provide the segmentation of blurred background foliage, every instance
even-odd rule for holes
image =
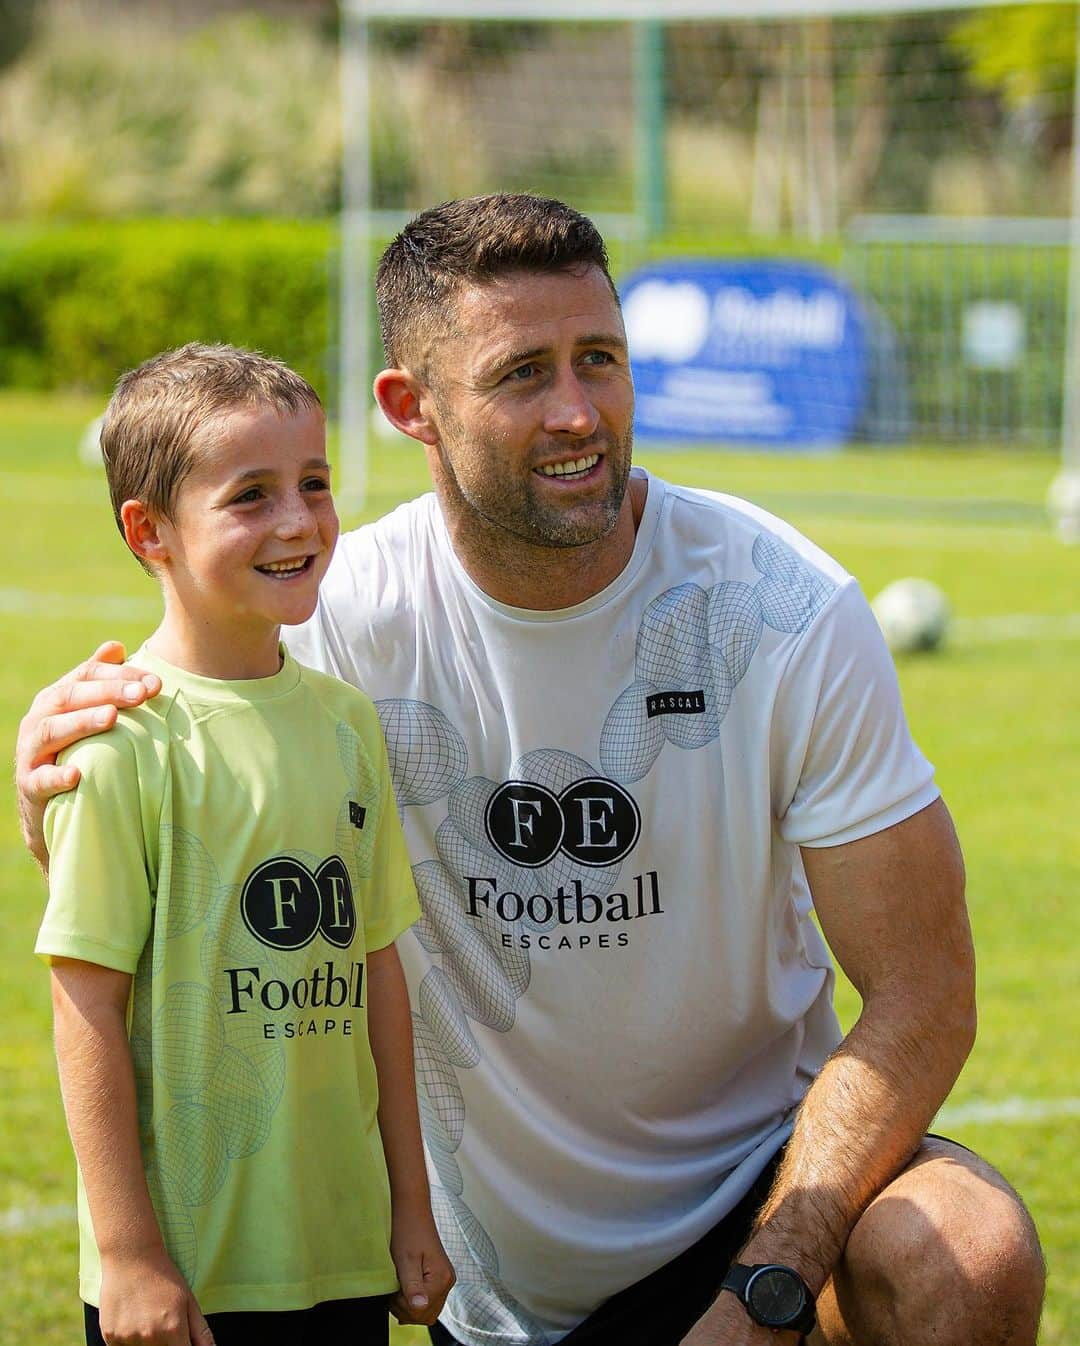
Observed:
[[[327,393],[336,357],[333,309],[341,187],[339,9],[336,0],[0,0],[0,385],[104,390],[119,370],[168,345],[195,337],[256,344],[294,362]],[[663,224],[643,240],[605,224],[617,270],[649,254],[805,254],[836,259],[850,220],[865,211],[957,215],[1068,215],[1077,6],[1042,3],[980,10],[898,13],[781,23],[756,20],[662,25]],[[639,209],[641,189],[635,50],[630,25],[442,22],[372,24],[371,156],[374,206],[398,217],[438,200],[493,187],[550,191],[604,218]],[[1060,327],[1063,276],[1056,262],[1025,285]],[[925,290],[929,308],[948,308],[953,266],[943,253]],[[817,101],[821,131],[807,133],[804,98]],[[818,223],[807,226],[816,193]]]
[[[1046,2],[976,10],[960,19],[952,33],[952,42],[965,58],[976,83],[999,97],[1011,112],[1042,114],[1047,124],[1064,124],[1071,114],[1076,55],[1076,7]]]
[[[87,0],[2,0],[0,30],[7,29],[7,10],[21,14],[0,50],[7,63],[0,75],[0,218],[99,218],[165,214],[324,216],[335,212],[339,202],[340,152],[338,65],[333,5],[253,6],[147,3],[91,3]]]
[[[144,215],[329,216],[340,206],[339,18],[336,0],[0,0],[0,219],[110,218]],[[815,21],[811,59],[828,64],[842,175],[840,218],[868,209],[1046,214],[1064,211],[1075,57],[1075,5],[1039,4]],[[602,25],[431,22],[374,24],[373,170],[377,206],[415,208],[439,196],[441,180],[452,172],[461,194],[472,179],[502,172],[511,149],[540,189],[568,178],[625,176],[625,192],[633,191],[633,117],[629,55]],[[793,47],[795,27],[749,21],[667,24],[664,33],[665,139],[673,212],[723,228],[738,225],[763,107]],[[565,124],[549,117],[543,128],[483,116],[484,102],[508,83],[526,110],[533,81],[566,79]],[[478,104],[480,131],[461,141],[454,112],[463,101]]]
[[[327,397],[334,346],[332,297],[336,232],[329,220],[139,220],[17,226],[0,229],[0,387],[108,390],[119,373],[156,352],[191,340],[231,342],[272,352],[301,371]]]

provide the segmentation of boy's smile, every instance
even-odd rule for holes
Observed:
[[[158,555],[150,554],[166,595],[166,618],[150,645],[163,657],[195,672],[228,679],[267,676],[278,670],[278,627],[303,622],[314,612],[320,581],[326,572],[339,531],[330,489],[323,416],[312,408],[284,417],[270,407],[236,408],[203,430],[193,466],[180,485],[172,518],[157,522]]]

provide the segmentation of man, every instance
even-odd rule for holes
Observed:
[[[841,568],[781,522],[733,498],[676,488],[630,467],[633,394],[624,331],[602,241],[589,221],[559,203],[517,195],[449,203],[418,216],[385,253],[376,283],[388,363],[374,389],[388,420],[424,445],[436,492],[341,540],[316,616],[289,639],[297,657],[360,685],[378,702],[424,915],[406,959],[436,1214],[458,1280],[433,1339],[482,1346],[565,1341],[575,1346],[762,1346],[766,1343],[1034,1343],[1041,1301],[1042,1259],[1031,1221],[1003,1179],[971,1152],[925,1133],[974,1039],[973,964],[958,846],[928,765],[908,737],[891,663],[858,589]],[[155,689],[106,646],[85,666],[38,696],[22,727],[18,766],[25,834],[41,858],[38,819],[44,798],[75,783],[54,752]],[[810,916],[811,902],[834,954],[864,998],[860,1021],[842,1041],[832,1010],[830,959]]]

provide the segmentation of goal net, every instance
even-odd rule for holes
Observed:
[[[414,212],[440,200],[495,190],[528,190],[558,196],[593,216],[610,242],[617,279],[655,256],[793,257],[821,261],[845,274],[875,318],[878,385],[903,380],[905,398],[878,399],[860,426],[863,436],[1044,444],[1059,439],[1070,413],[1063,405],[1071,233],[1076,6],[1032,4],[985,8],[827,4],[819,10],[801,0],[767,0],[748,13],[731,3],[537,0],[353,0],[345,6],[344,82],[346,137],[342,399],[353,469],[345,478],[354,498],[362,469],[361,442],[370,428],[369,372],[377,354],[370,314],[370,256]]]

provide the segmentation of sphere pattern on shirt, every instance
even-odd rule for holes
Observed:
[[[502,1284],[496,1248],[468,1205],[456,1154],[468,1120],[458,1072],[480,1064],[484,1038],[469,1026],[507,1033],[516,1021],[516,1002],[530,986],[530,954],[518,941],[499,938],[516,927],[536,933],[550,932],[558,917],[545,909],[523,909],[515,920],[470,921],[463,875],[489,875],[499,891],[517,894],[580,890],[604,899],[618,888],[622,858],[607,866],[581,863],[565,846],[546,841],[536,863],[516,865],[492,839],[489,806],[507,782],[525,782],[556,804],[575,783],[601,777],[627,786],[647,775],[666,745],[689,752],[716,742],[737,691],[768,629],[785,636],[806,631],[836,588],[775,536],[761,532],[751,548],[757,582],[726,580],[707,588],[688,582],[661,592],[644,612],[635,647],[635,680],[617,695],[604,721],[597,746],[599,766],[562,748],[540,747],[511,762],[506,783],[470,773],[467,740],[440,709],[419,701],[387,700],[378,702],[399,808],[446,803],[446,815],[435,830],[436,856],[413,867],[423,913],[413,932],[435,961],[422,981],[413,1018],[415,1054],[426,1145],[436,1177],[431,1193],[438,1225],[458,1278],[449,1300],[451,1312],[484,1333],[492,1343],[528,1342],[545,1346],[550,1336]],[[700,714],[648,714],[649,697],[701,693]]]

